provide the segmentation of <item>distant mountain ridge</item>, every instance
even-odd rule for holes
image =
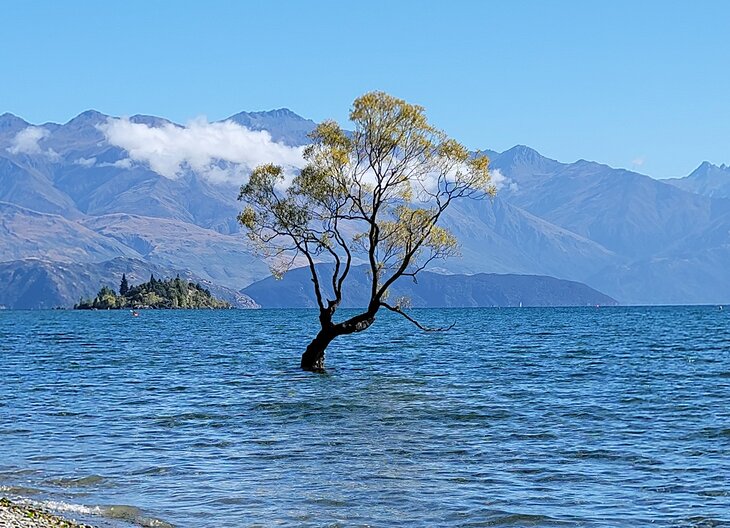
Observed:
[[[255,131],[268,131],[274,141],[281,142],[291,146],[300,146],[310,142],[308,134],[312,132],[316,126],[315,122],[300,116],[286,108],[268,111],[250,112],[241,112],[233,115],[226,119]]]
[[[156,266],[137,259],[117,258],[100,263],[77,263],[59,262],[37,259],[27,259],[0,263],[0,307],[19,309],[37,309],[70,308],[82,298],[92,298],[103,285],[117,291],[121,280],[122,274],[126,274],[130,284],[139,284],[148,280],[153,273],[158,278],[173,278],[178,275],[185,279],[194,283],[200,283],[210,290],[214,296],[222,299],[239,308],[257,308],[258,304],[246,295],[199,278],[189,272]]]
[[[730,200],[722,187],[729,168],[703,164],[687,178],[661,182],[640,174],[583,160],[566,164],[543,156],[527,146],[518,146],[501,153],[487,150],[499,192],[493,201],[463,202],[452,209],[445,220],[460,240],[462,257],[435,263],[433,270],[448,273],[515,273],[550,276],[584,282],[625,303],[710,303],[730,301],[730,272],[726,263],[730,255]],[[234,180],[215,181],[188,167],[174,178],[163,177],[143,161],[130,160],[130,152],[109,142],[101,129],[110,117],[91,109],[63,124],[33,125],[10,113],[0,116],[0,237],[0,262],[37,258],[69,263],[101,263],[117,258],[136,259],[155,266],[189,271],[198,277],[237,290],[267,276],[268,269],[241,233],[235,219],[240,209]],[[267,131],[273,140],[290,148],[304,145],[315,123],[286,109],[263,112],[238,112],[226,120],[256,131]],[[149,127],[180,126],[160,117],[139,115],[129,118],[129,122]],[[228,171],[230,164],[221,163],[213,168]]]
[[[730,198],[730,166],[723,164],[718,166],[705,161],[689,175],[683,178],[666,179],[666,182],[676,186],[684,190],[705,196],[720,198]]]
[[[617,305],[617,301],[581,283],[542,276],[505,274],[445,275],[424,271],[418,275],[418,281],[408,280],[397,281],[389,290],[389,299],[396,304],[399,298],[407,298],[409,303],[415,308],[507,307],[532,306],[576,306]],[[310,274],[308,268],[299,268],[288,272],[280,281],[270,276],[249,286],[240,292],[252,298],[264,308],[317,308],[317,303],[312,287]],[[370,300],[368,266],[357,266],[352,269],[346,283],[342,308],[365,308]],[[326,274],[327,265],[320,265],[318,269]]]

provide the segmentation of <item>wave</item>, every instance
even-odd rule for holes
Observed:
[[[44,482],[62,488],[74,488],[96,486],[105,483],[108,479],[100,475],[91,475],[84,477],[65,477],[49,479]]]
[[[87,521],[93,518],[100,518],[115,521],[121,521],[128,526],[137,526],[145,528],[173,528],[175,526],[163,520],[146,515],[142,510],[136,507],[128,505],[105,505],[91,506],[55,500],[47,500],[43,501],[28,501],[30,503],[56,513],[84,517],[83,521]],[[121,526],[118,522],[112,526]]]
[[[102,515],[102,511],[100,507],[96,506],[86,506],[78,504],[74,504],[61,501],[51,500],[45,501],[30,501],[37,505],[59,513],[69,513],[94,516],[98,515]]]

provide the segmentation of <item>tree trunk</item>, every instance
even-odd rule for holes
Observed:
[[[307,347],[301,358],[301,368],[306,371],[321,373],[325,371],[324,367],[325,357],[325,350],[330,343],[338,334],[332,330],[328,329],[322,329]]]
[[[321,373],[325,372],[324,364],[325,362],[325,350],[335,337],[354,333],[362,331],[368,328],[374,321],[374,316],[377,311],[377,307],[374,309],[370,308],[367,312],[356,316],[348,320],[338,324],[332,324],[332,316],[337,305],[331,302],[328,308],[320,310],[320,317],[321,329],[317,335],[307,347],[301,358],[301,368],[306,371]]]

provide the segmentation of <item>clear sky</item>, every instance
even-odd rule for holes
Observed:
[[[431,121],[471,148],[505,149],[522,143],[562,162],[589,159],[659,177],[684,176],[705,160],[718,164],[730,162],[730,1],[555,1],[272,1],[76,1],[0,0],[0,113],[8,111],[35,123],[64,122],[89,107],[113,115],[154,114],[181,122],[203,115],[214,121],[242,110],[261,110],[284,107],[315,120],[331,117],[345,123],[352,99],[375,88],[425,106]]]

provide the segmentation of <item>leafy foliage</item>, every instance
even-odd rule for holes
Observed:
[[[120,295],[123,296],[127,295],[129,291],[129,286],[128,281],[126,277],[126,274],[123,274],[122,277],[120,284],[119,291]]]
[[[133,309],[144,308],[169,309],[216,308],[230,308],[230,304],[215,298],[211,295],[210,291],[199,284],[194,284],[182,279],[178,275],[175,279],[163,280],[156,280],[152,274],[148,282],[127,288],[126,294],[121,294],[117,295],[112,289],[106,286],[102,287],[94,299],[81,300],[73,308],[78,309],[122,309],[129,308]]]
[[[435,259],[451,256],[457,252],[457,241],[448,230],[438,225],[443,213],[457,199],[490,197],[495,191],[490,179],[488,158],[481,156],[472,156],[465,147],[428,123],[423,108],[381,92],[372,92],[355,99],[350,114],[355,130],[349,134],[333,121],[322,122],[311,134],[313,143],[304,150],[305,167],[293,175],[273,164],[261,165],[252,171],[248,183],[241,188],[239,197],[246,205],[238,219],[263,255],[270,258],[274,275],[281,275],[303,257],[310,267],[323,328],[339,334],[367,329],[380,306],[402,313],[401,308],[387,305],[387,289],[398,279],[405,276],[413,277]],[[343,288],[352,263],[360,261],[368,263],[372,280],[370,304],[366,312],[336,325],[331,319],[342,299]],[[314,264],[319,260],[335,262],[331,276],[321,277]]]

